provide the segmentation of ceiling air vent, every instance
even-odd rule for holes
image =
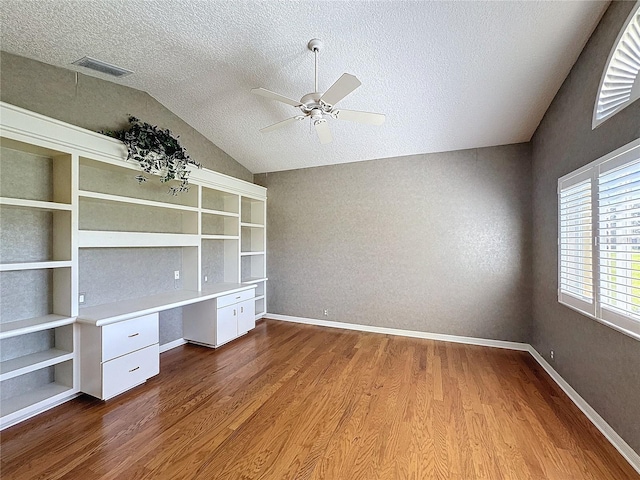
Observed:
[[[86,56],[72,63],[79,66],[83,67],[105,74],[117,77],[121,77],[132,74],[134,72],[90,57]]]

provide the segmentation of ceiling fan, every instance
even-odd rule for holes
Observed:
[[[308,48],[315,54],[315,71],[314,92],[306,94],[298,101],[262,88],[251,89],[252,93],[271,99],[279,101],[300,109],[301,114],[269,126],[260,129],[264,134],[299,120],[310,119],[315,128],[321,144],[332,142],[332,137],[326,117],[374,125],[381,125],[386,118],[383,114],[349,110],[337,108],[334,106],[362,84],[355,76],[345,73],[324,93],[318,92],[318,54],[324,45],[319,39],[311,39],[308,44]]]

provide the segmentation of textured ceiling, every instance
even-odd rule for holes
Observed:
[[[609,2],[584,1],[460,2],[356,1],[284,1],[120,0],[48,1],[2,0],[2,50],[51,64],[93,74],[70,63],[86,55],[135,71],[135,75],[112,81],[146,91],[254,173],[406,155],[463,149],[528,141]],[[321,146],[308,121],[297,122],[265,135],[257,130],[299,113],[296,108],[251,94],[253,87],[263,87],[297,100],[313,90],[313,55],[305,46],[314,36],[323,40],[326,47],[320,55],[320,91],[326,90],[344,71],[357,76],[363,85],[339,103],[342,108],[386,113],[386,122],[379,127],[329,119],[334,141]]]

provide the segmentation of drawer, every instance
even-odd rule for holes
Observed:
[[[154,344],[159,343],[158,313],[152,314],[108,325],[102,327],[102,361],[104,362]]]
[[[254,298],[255,294],[255,287],[232,294],[226,295],[217,298],[217,308],[221,308],[253,298]]]
[[[143,383],[149,378],[159,373],[159,346],[156,344],[106,362],[102,364],[102,398],[107,399],[119,394],[139,384]]]

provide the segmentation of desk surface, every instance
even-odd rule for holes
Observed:
[[[256,288],[255,284],[220,283],[211,285],[203,291],[187,290],[177,290],[149,296],[125,300],[91,307],[80,308],[77,322],[98,326],[106,325],[145,315],[204,301],[245,290]]]

